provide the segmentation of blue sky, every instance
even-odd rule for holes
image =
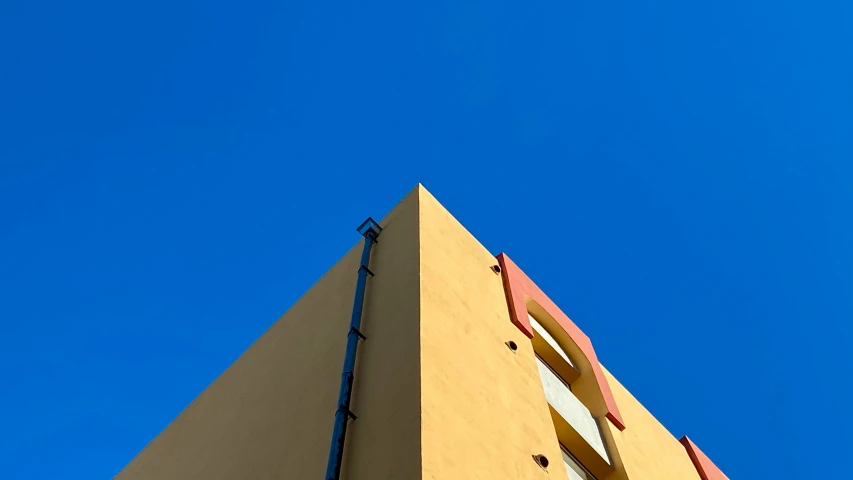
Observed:
[[[283,2],[159,1],[35,1],[0,6],[0,307],[0,471],[9,479],[107,479],[117,472],[357,240],[354,228],[368,215],[380,217],[420,181],[494,253],[505,251],[590,335],[604,364],[678,437],[686,433],[734,479],[853,478],[849,461],[853,317],[853,6],[847,1],[588,2],[584,1]]]

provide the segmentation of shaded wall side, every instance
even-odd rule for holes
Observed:
[[[419,252],[418,197],[416,189],[380,223],[383,229],[371,261],[371,270],[375,273],[366,292],[365,310],[362,331],[368,338],[360,345],[351,407],[358,419],[349,425],[341,479],[346,480],[417,480],[421,478],[420,417]]]
[[[294,479],[322,478],[328,453],[334,414],[361,246],[351,250],[334,266],[275,323],[121,471],[117,480],[221,480],[250,477],[256,479],[280,479],[285,471]]]
[[[560,460],[561,454],[529,339],[511,323],[501,277],[489,269],[497,260],[426,191],[422,189],[420,206],[421,272],[421,359],[422,458],[424,479],[443,480],[459,478],[499,480],[536,479],[566,480],[567,475]],[[538,453],[545,454],[552,462],[549,472],[542,470],[531,457]],[[504,343],[511,339],[518,344],[518,353],[513,353]]]
[[[117,480],[231,480],[235,478],[313,480],[322,479],[326,468],[362,243],[354,247],[116,476]],[[418,304],[417,276],[396,262],[417,264],[417,258],[405,254],[416,250],[417,195],[410,195],[382,222],[386,228],[373,252],[371,266],[377,276],[368,280],[367,300],[362,328],[370,340],[360,346],[352,408],[361,409],[359,420],[350,424],[343,471],[356,467],[346,480],[385,478],[418,478],[419,465],[409,465],[418,454],[415,441],[399,441],[400,430],[417,439],[418,422],[410,412],[379,412],[366,401],[380,390],[391,399],[418,398],[416,386],[406,380],[412,371],[417,372],[417,354],[396,356],[399,366],[393,370],[376,365],[383,348],[389,348],[388,333],[379,332],[393,314],[396,321],[417,325],[417,314],[410,309],[376,306],[380,298],[394,297],[399,304]],[[417,333],[395,340],[417,352]],[[362,440],[367,431],[374,437],[374,448]],[[366,465],[363,459],[376,459],[383,453],[385,461]],[[372,377],[385,374],[394,378],[378,381]],[[400,476],[386,476],[390,468]]]
[[[622,464],[630,480],[701,480],[684,448],[674,436],[608,371],[602,365],[602,369],[625,422],[628,427],[622,432],[609,422],[604,422],[618,450]]]

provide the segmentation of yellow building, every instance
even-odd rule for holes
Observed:
[[[350,480],[545,480],[722,480],[727,478],[688,438],[676,439],[600,364],[590,340],[505,254],[493,256],[419,184],[376,226],[364,225],[365,240],[351,250],[115,477],[120,480],[323,480],[328,478]],[[356,362],[353,375],[346,374],[346,358]],[[337,443],[343,445],[341,461],[337,463]],[[358,309],[363,292],[363,313]]]

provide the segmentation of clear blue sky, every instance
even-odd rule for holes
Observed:
[[[853,293],[853,11],[850,1],[726,0],[711,2],[470,1],[379,2],[37,1],[0,6],[0,475],[5,479],[108,479],[121,468],[359,238],[354,229],[367,215],[383,216],[417,182],[422,182],[493,252],[505,251],[593,338],[602,361],[677,436],[687,433],[735,480],[853,478],[850,461]]]

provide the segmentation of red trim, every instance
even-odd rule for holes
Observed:
[[[593,372],[607,409],[606,418],[621,431],[625,429],[624,423],[590,340],[548,297],[532,280],[503,253],[496,256],[500,266],[508,305],[512,322],[529,338],[533,338],[533,331],[529,319],[525,299],[529,297],[551,315],[577,345],[586,356],[592,366]]]
[[[679,440],[685,448],[691,460],[699,473],[701,480],[729,480],[728,478],[687,436],[684,436]]]

